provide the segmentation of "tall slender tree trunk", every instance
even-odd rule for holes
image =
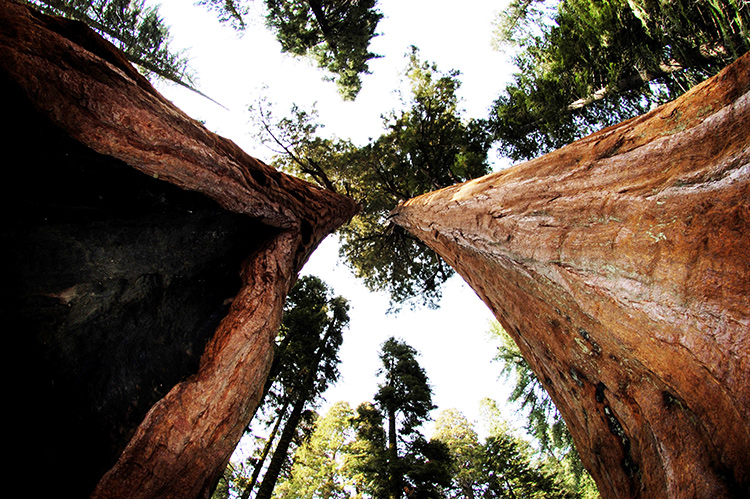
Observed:
[[[387,412],[388,422],[388,445],[389,495],[390,499],[398,499],[401,495],[401,487],[402,479],[398,461],[399,461],[397,442],[398,437],[397,432],[396,411],[392,408],[388,408]]]
[[[307,398],[301,396],[295,403],[279,440],[255,498],[258,499],[270,499],[284,463],[288,456],[288,451],[300,420]]]
[[[271,432],[269,435],[258,462],[254,468],[253,473],[250,480],[243,491],[240,499],[248,499],[258,479],[261,470],[269,454],[276,436],[283,420],[290,403],[288,398],[283,407],[278,414],[277,419]]]
[[[313,391],[318,369],[327,345],[332,335],[336,331],[335,322],[331,322],[327,328],[324,336],[319,344],[304,381],[299,393],[272,457],[270,463],[259,488],[256,499],[270,499],[287,455],[298,425],[305,405],[312,397]]]

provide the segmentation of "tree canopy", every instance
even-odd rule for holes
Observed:
[[[490,127],[502,153],[515,160],[532,158],[560,147],[605,126],[611,125],[644,112],[683,93],[697,83],[715,74],[750,48],[750,9],[745,1],[733,0],[514,0],[499,21],[498,39],[500,44],[515,44],[518,51],[514,58],[518,71],[493,106],[490,117]]]
[[[396,430],[388,434],[390,442],[397,446],[397,432],[404,436],[413,435],[418,428],[429,416],[430,411],[435,408],[431,399],[432,392],[426,373],[417,360],[418,353],[414,348],[403,342],[391,337],[381,347],[380,358],[383,366],[378,371],[381,381],[375,400],[380,408],[389,420],[389,425]]]
[[[349,447],[348,470],[351,475],[358,497],[366,494],[375,499],[380,499],[388,497],[389,489],[389,475],[383,471],[388,467],[387,442],[387,437],[383,426],[384,420],[382,413],[370,402],[364,402],[358,406],[353,423],[356,430],[356,437]]]
[[[452,478],[451,484],[448,488],[452,496],[462,496],[467,499],[473,499],[480,495],[483,476],[481,465],[482,455],[482,447],[473,425],[461,412],[455,409],[447,409],[440,412],[435,422],[435,428],[432,436],[433,440],[439,441],[446,445],[451,459],[450,469]]]
[[[382,381],[375,396],[375,400],[386,421],[387,448],[385,468],[377,471],[387,477],[388,498],[393,499],[405,496],[428,497],[439,497],[438,487],[448,482],[448,467],[449,459],[444,445],[426,441],[418,428],[429,419],[430,413],[435,407],[432,401],[432,391],[426,373],[417,360],[418,352],[407,344],[392,337],[382,345],[380,355],[382,367],[378,372]]]
[[[383,16],[377,8],[377,0],[265,0],[265,22],[274,33],[284,52],[297,56],[310,58],[321,68],[331,73],[343,100],[354,100],[362,87],[361,75],[370,73],[368,61],[380,57],[369,50],[370,43],[375,36],[378,23]],[[246,26],[245,19],[248,13],[250,0],[202,0],[198,2],[216,13],[221,21],[229,23],[237,30],[244,30]]]
[[[494,401],[486,399],[482,402],[484,423],[487,428],[487,437],[481,442],[473,426],[459,410],[448,409],[441,412],[436,421],[433,440],[446,444],[453,465],[450,484],[444,488],[445,497],[459,497],[470,499],[482,497],[489,498],[521,497],[536,498],[585,498],[596,497],[596,490],[578,486],[568,470],[561,466],[554,458],[538,453],[528,441],[516,435],[503,418],[500,410]]]
[[[194,90],[192,77],[186,57],[180,52],[173,49],[170,45],[169,29],[159,14],[157,6],[146,6],[145,0],[26,0],[32,5],[46,12],[71,18],[84,22],[114,44],[135,64],[148,75],[153,75],[170,80]]]
[[[369,48],[382,15],[377,8],[377,0],[265,0],[265,24],[274,32],[283,52],[308,58],[332,75],[329,79],[334,80],[343,99],[354,100],[362,87],[362,75],[370,73],[368,62],[379,56],[371,52]],[[81,20],[116,44],[130,59],[148,74],[158,76],[187,87],[196,92],[186,57],[171,48],[168,28],[159,15],[157,6],[146,6],[146,0],[25,0],[30,4],[51,13]],[[221,22],[227,23],[240,32],[246,29],[251,0],[196,0],[198,4],[215,13]]]
[[[441,286],[454,272],[431,249],[389,221],[390,212],[399,202],[436,189],[481,176],[489,172],[487,157],[490,144],[484,121],[462,118],[457,91],[460,86],[459,73],[455,71],[442,72],[433,64],[420,59],[418,49],[411,47],[405,72],[410,88],[405,109],[392,111],[384,115],[384,132],[376,139],[360,147],[346,140],[319,137],[320,126],[315,112],[293,107],[290,117],[275,119],[268,104],[262,102],[254,108],[256,120],[265,134],[265,139],[278,153],[273,162],[275,166],[332,190],[351,196],[361,204],[361,213],[339,232],[341,239],[340,255],[370,290],[387,290],[393,304],[411,303],[437,307],[441,294]]]
[[[281,479],[274,490],[273,497],[281,499],[349,498],[346,488],[351,485],[352,481],[346,468],[349,448],[354,432],[354,412],[348,403],[340,402],[333,405],[323,417],[317,419],[310,437],[294,454],[293,464],[288,474]]]
[[[382,15],[376,8],[378,0],[266,0],[268,11],[266,22],[275,32],[283,51],[299,56],[308,56],[320,66],[335,75],[335,80],[341,96],[346,100],[354,100],[362,87],[361,75],[369,73],[368,61],[379,56],[369,51],[369,44],[376,33],[376,29]]]

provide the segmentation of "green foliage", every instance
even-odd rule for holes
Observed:
[[[489,428],[489,434],[484,442],[480,443],[474,428],[458,410],[447,410],[442,412],[436,422],[433,440],[446,446],[452,463],[451,481],[443,488],[448,497],[463,497],[469,499],[480,497],[573,498],[582,497],[567,479],[567,472],[548,459],[540,460],[529,443],[523,439],[514,435],[502,417],[496,404],[488,399],[483,402],[483,413]]]
[[[312,60],[321,68],[332,74],[343,100],[354,100],[362,87],[361,75],[369,73],[369,61],[380,56],[370,52],[369,46],[376,33],[377,25],[383,16],[377,9],[377,0],[265,0],[265,23],[274,32],[283,52]],[[247,26],[244,20],[248,12],[249,0],[198,0],[200,4],[217,13],[220,20],[229,23],[240,32]]]
[[[255,497],[270,497],[277,479],[288,467],[289,452],[307,439],[312,434],[315,413],[310,410],[324,391],[338,379],[338,351],[342,342],[343,332],[349,322],[347,301],[341,297],[332,297],[328,286],[316,276],[304,276],[297,281],[288,296],[277,341],[275,355],[267,385],[267,396],[261,407],[262,412],[271,416],[266,426],[274,425],[263,452],[255,462],[255,470],[249,482],[245,485],[243,497],[248,497],[254,487],[274,443],[276,447]],[[276,441],[276,435],[283,422],[283,430]]]
[[[357,162],[360,150],[349,141],[319,137],[318,133],[322,126],[317,122],[318,114],[316,108],[306,111],[293,104],[289,117],[275,118],[272,104],[262,99],[255,106],[251,106],[250,110],[254,123],[260,128],[257,138],[275,152],[272,165],[279,169],[317,184],[329,190],[354,197],[350,179],[357,179]]]
[[[346,402],[339,402],[331,407],[325,416],[318,419],[309,439],[296,450],[294,457],[294,462],[288,475],[278,483],[274,491],[273,497],[282,499],[289,498],[299,499],[328,498],[341,498],[350,497],[345,488],[352,483],[346,469],[348,454],[354,431],[354,412]]]
[[[435,422],[435,428],[432,439],[440,442],[447,446],[451,460],[451,469],[452,483],[446,487],[452,496],[462,495],[463,497],[470,498],[474,497],[481,492],[484,479],[483,471],[481,465],[483,457],[483,450],[473,426],[460,411],[453,409],[442,410]]]
[[[491,435],[484,444],[484,453],[483,470],[487,479],[485,496],[494,497],[560,498],[572,498],[576,495],[560,486],[553,475],[547,472],[541,467],[533,464],[527,443],[506,433],[499,435]]]
[[[297,449],[291,469],[287,476],[280,481],[274,492],[275,498],[337,498],[350,497],[352,490],[356,491],[355,497],[390,498],[388,473],[389,465],[386,449],[386,441],[382,414],[370,403],[360,404],[355,415],[347,403],[340,402],[333,405],[325,417],[318,419],[310,439]],[[400,458],[405,475],[404,492],[409,498],[432,498],[443,497],[440,493],[440,485],[448,483],[447,467],[450,458],[446,446],[439,442],[427,442],[420,437],[413,442],[408,453]]]
[[[371,402],[364,402],[358,406],[356,416],[353,422],[356,429],[356,438],[349,447],[349,456],[347,462],[347,469],[358,492],[357,497],[361,497],[365,493],[374,499],[388,498],[388,476],[385,471],[388,465],[387,444],[387,439],[383,424],[383,415]]]
[[[511,0],[505,9],[496,19],[492,43],[494,48],[501,51],[511,47],[523,47],[529,45],[535,36],[541,35],[544,28],[550,26],[559,1],[536,0]]]
[[[418,354],[416,350],[407,344],[392,337],[385,341],[381,347],[380,357],[383,367],[377,372],[382,381],[378,386],[379,388],[374,400],[387,416],[394,415],[397,420],[399,434],[403,436],[416,434],[419,426],[426,421],[431,410],[435,408],[432,402],[432,391],[425,371],[419,364],[416,358]]]
[[[380,471],[388,477],[387,487],[389,498],[394,499],[406,495],[410,497],[439,497],[439,487],[450,482],[448,473],[450,460],[447,448],[442,443],[426,442],[418,429],[429,417],[430,411],[435,408],[432,402],[432,392],[425,372],[416,359],[418,352],[402,341],[390,338],[382,345],[380,355],[382,366],[378,373],[382,381],[374,400],[385,415],[388,441],[386,468]]]
[[[494,338],[500,340],[501,345],[498,350],[495,360],[502,364],[501,373],[513,381],[513,389],[509,397],[510,402],[520,402],[520,407],[527,412],[527,432],[538,440],[544,452],[553,453],[558,449],[566,453],[574,449],[572,445],[572,439],[562,418],[548,394],[537,377],[523,357],[517,345],[499,323],[493,322],[491,326],[490,333]]]
[[[347,301],[341,297],[331,297],[329,288],[322,280],[314,276],[304,276],[297,281],[287,297],[277,342],[274,362],[269,378],[273,382],[269,393],[272,401],[281,401],[290,396],[295,396],[303,389],[308,375],[314,374],[313,390],[309,395],[315,398],[338,379],[338,351],[343,340],[343,331],[349,322]]]
[[[490,143],[483,122],[461,119],[456,92],[460,85],[457,72],[440,73],[434,65],[419,60],[417,49],[411,49],[406,73],[411,89],[405,110],[389,112],[384,119],[384,134],[361,148],[349,142],[319,137],[315,111],[307,112],[293,106],[291,117],[275,120],[268,104],[262,102],[255,108],[256,120],[265,135],[265,141],[273,146],[279,154],[273,161],[274,165],[329,189],[353,197],[362,207],[361,213],[339,232],[341,239],[340,253],[355,274],[370,290],[388,290],[394,308],[405,302],[436,307],[441,295],[441,286],[454,272],[433,251],[402,229],[389,222],[389,213],[400,201],[488,173],[487,154]]]
[[[538,0],[516,0],[500,22],[499,39],[501,43],[516,42],[520,49],[515,58],[519,71],[493,106],[490,119],[491,128],[502,152],[512,159],[528,159],[560,147],[596,130],[642,113],[683,93],[692,86],[717,72],[750,48],[750,7],[744,2],[733,0],[574,0],[542,2]],[[552,15],[549,7],[557,9]]]
[[[249,5],[242,0],[197,0],[196,4],[204,6],[209,10],[215,12],[220,22],[230,24],[236,31],[243,31],[246,27],[245,17],[249,12]]]
[[[405,478],[404,493],[407,498],[422,499],[440,499],[445,497],[443,491],[451,482],[450,468],[452,464],[451,455],[447,445],[442,442],[435,440],[427,441],[420,436],[410,444],[408,454],[403,458]]]
[[[502,364],[502,372],[508,379],[513,378],[513,388],[508,401],[518,402],[526,414],[526,430],[538,442],[541,451],[551,459],[559,473],[569,473],[573,487],[583,494],[593,487],[593,482],[581,463],[580,457],[574,445],[572,437],[563,419],[546,390],[523,357],[517,345],[499,323],[493,322],[489,333],[501,343],[495,359]]]
[[[145,0],[26,0],[32,5],[46,12],[83,21],[123,51],[130,61],[137,65],[148,75],[154,75],[177,83],[192,89],[192,79],[188,69],[188,63],[182,54],[171,49],[168,28],[159,15],[158,7],[146,7]]]
[[[235,479],[235,466],[230,462],[225,469],[211,495],[211,499],[229,499],[232,485],[232,480]]]
[[[307,56],[316,62],[319,67],[326,69],[336,76],[335,80],[341,96],[346,100],[353,100],[361,89],[361,74],[369,73],[368,61],[379,56],[369,51],[369,46],[382,15],[376,8],[378,0],[362,0],[354,2],[347,0],[265,0],[268,11],[266,22],[275,32],[283,51],[299,56]]]
[[[377,9],[377,0],[266,0],[266,24],[274,31],[283,51],[298,56],[310,57],[318,66],[332,74],[341,95],[346,100],[354,100],[362,87],[361,75],[370,73],[368,62],[379,56],[369,51],[369,46],[382,15]],[[132,62],[138,65],[146,74],[158,76],[195,90],[188,69],[187,59],[170,48],[168,28],[159,16],[157,7],[145,7],[145,0],[25,0],[30,4],[46,12],[73,18],[85,22],[120,48]],[[196,0],[198,4],[215,13],[220,21],[229,24],[238,31],[246,29],[246,18],[249,12],[250,0]]]
[[[417,50],[410,52],[406,74],[412,88],[407,110],[389,113],[385,118],[385,133],[372,143],[364,147],[356,158],[358,169],[357,176],[349,181],[352,193],[363,205],[362,213],[340,231],[342,238],[341,252],[355,273],[372,290],[386,289],[390,294],[392,303],[403,303],[419,296],[419,304],[436,307],[441,295],[441,286],[454,272],[433,251],[402,229],[388,222],[389,213],[400,201],[488,173],[487,156],[489,141],[481,122],[461,120],[456,93],[460,85],[457,72],[440,73],[434,65],[419,60]]]
[[[569,469],[551,455],[537,452],[529,442],[513,434],[503,419],[496,403],[487,399],[482,405],[489,436],[481,443],[474,428],[463,414],[455,410],[442,411],[436,422],[433,438],[427,442],[418,427],[428,420],[432,405],[429,383],[423,370],[416,360],[417,352],[409,345],[391,338],[383,344],[380,355],[383,366],[379,373],[382,382],[375,397],[377,406],[365,401],[353,412],[347,403],[335,403],[324,417],[311,419],[309,437],[297,443],[293,464],[284,472],[272,496],[279,498],[371,498],[375,499],[464,497],[468,499],[483,497],[573,498],[592,499],[597,496],[592,480],[577,482]],[[234,473],[234,482],[238,484],[240,473]]]

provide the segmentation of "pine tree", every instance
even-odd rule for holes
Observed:
[[[338,379],[338,351],[343,339],[342,334],[349,321],[348,304],[342,297],[331,297],[329,288],[322,280],[313,276],[306,276],[299,279],[289,294],[283,317],[275,363],[272,368],[267,399],[264,404],[264,411],[275,413],[273,420],[274,426],[265,451],[257,461],[254,474],[243,491],[243,497],[249,497],[273,444],[276,444],[255,498],[269,498],[281,473],[288,461],[290,448],[298,435],[299,425],[309,413],[309,409],[326,389]],[[275,436],[279,428],[281,431],[276,441]]]
[[[642,113],[683,93],[697,83],[709,77],[750,49],[750,8],[747,3],[737,0],[514,0],[501,18],[498,37],[501,43],[515,42],[517,51],[515,58],[519,71],[494,104],[490,118],[491,129],[502,153],[515,160],[531,158],[553,150],[604,127]]]
[[[423,497],[436,497],[436,486],[447,484],[448,478],[448,461],[446,449],[440,444],[426,442],[418,429],[429,417],[430,412],[435,408],[432,402],[432,392],[425,372],[416,359],[418,352],[402,341],[390,337],[381,347],[380,357],[383,367],[378,371],[382,380],[375,398],[378,407],[385,417],[387,441],[385,476],[387,476],[387,489],[389,499],[396,499],[404,496]]]

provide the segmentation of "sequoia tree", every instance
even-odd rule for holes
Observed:
[[[157,92],[116,47],[79,22],[44,15],[17,1],[0,0],[0,85],[13,126],[0,136],[4,149],[24,153],[9,155],[7,173],[12,190],[3,199],[3,272],[9,279],[2,291],[0,316],[9,333],[10,350],[23,368],[16,402],[26,408],[13,427],[23,436],[21,448],[13,448],[19,481],[33,484],[35,494],[53,493],[73,497],[204,497],[218,479],[262,395],[285,298],[302,265],[323,238],[357,211],[352,201],[280,173],[187,116]],[[41,482],[33,462],[49,464]],[[48,432],[51,414],[58,428]]]
[[[582,459],[604,497],[744,497],[750,489],[750,387],[747,361],[750,353],[750,56],[746,55],[720,73],[683,96],[644,115],[603,130],[539,158],[494,174],[405,201],[393,213],[391,218],[430,245],[467,280],[510,335],[563,416]]]

